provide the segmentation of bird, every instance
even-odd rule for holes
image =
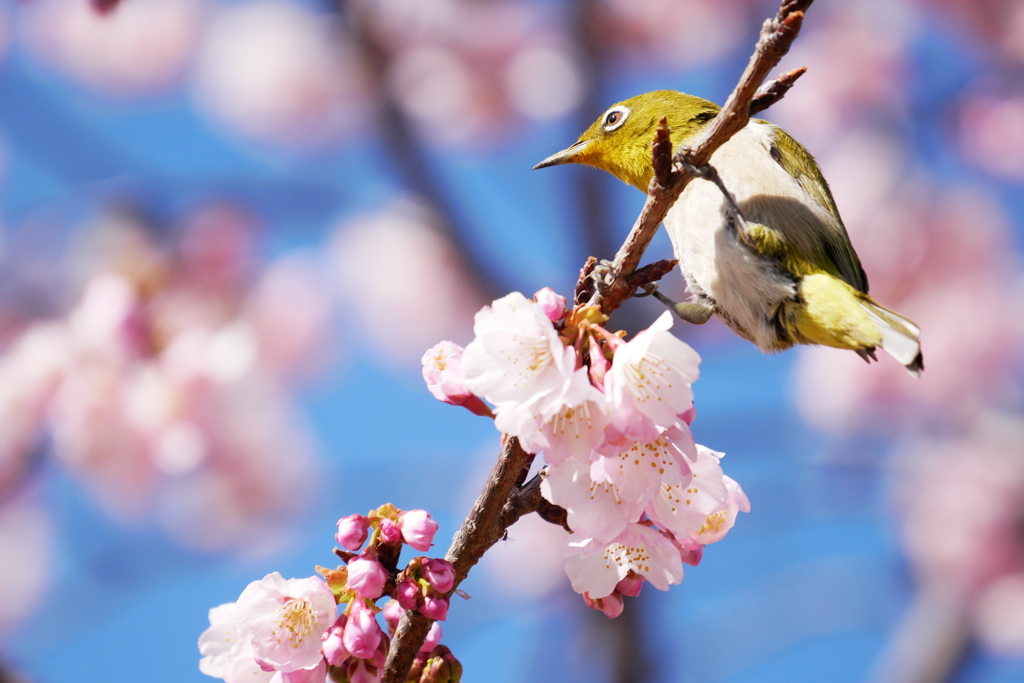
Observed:
[[[870,364],[879,346],[917,378],[924,368],[919,327],[908,318],[880,304],[868,294],[868,280],[842,220],[827,182],[812,155],[785,130],[767,121],[754,119],[715,151],[705,169],[692,169],[696,177],[687,185],[663,221],[690,293],[690,301],[673,304],[677,314],[689,323],[702,324],[716,314],[734,332],[770,354],[802,344],[815,344],[855,351]],[[599,168],[646,193],[654,171],[650,145],[663,116],[668,124],[673,148],[694,144],[711,125],[721,108],[711,101],[678,91],[656,90],[611,105],[571,146],[544,159],[534,169],[574,163]]]

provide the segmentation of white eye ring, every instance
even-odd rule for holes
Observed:
[[[618,129],[623,125],[631,112],[629,108],[623,105],[619,105],[609,109],[602,118],[604,122],[603,126],[604,130],[610,132]]]

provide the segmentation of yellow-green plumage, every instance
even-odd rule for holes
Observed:
[[[664,221],[694,300],[687,305],[688,319],[700,323],[712,311],[741,336],[770,352],[801,344],[818,344],[855,350],[867,359],[879,345],[917,375],[923,367],[918,339],[920,331],[913,322],[874,302],[868,294],[868,280],[853,248],[827,184],[812,156],[785,131],[767,122],[755,120],[713,154],[711,161],[734,198],[743,220],[739,219],[718,187],[699,177],[689,184]],[[674,147],[695,142],[720,110],[712,102],[674,91],[653,91],[616,104],[601,116],[572,146],[538,164],[537,168],[565,163],[581,163],[600,168],[645,192],[653,173],[650,144],[661,117],[667,118]]]

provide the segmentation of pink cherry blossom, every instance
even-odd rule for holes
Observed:
[[[560,396],[546,395],[536,402],[521,404],[504,404],[500,406],[494,425],[504,433],[519,437],[522,445],[526,451],[536,453],[544,450],[544,459],[550,463],[558,463],[569,457],[588,459],[592,451],[605,442],[605,429],[609,420],[609,407],[605,396],[590,383],[586,368],[581,368],[573,373],[570,379],[562,388],[563,392]]]
[[[368,524],[366,518],[357,514],[353,514],[339,520],[337,524],[338,530],[335,537],[338,544],[344,548],[353,552],[358,551],[367,538],[368,534]]]
[[[345,649],[355,657],[362,659],[369,659],[373,657],[381,641],[383,635],[376,617],[376,612],[362,600],[357,599],[351,603],[342,639]]]
[[[422,358],[423,377],[431,394],[440,401],[453,405],[463,406],[475,414],[483,416],[491,416],[491,410],[482,400],[466,388],[461,363],[463,348],[449,341],[443,341],[426,351]]]
[[[364,598],[375,599],[381,596],[389,575],[387,571],[376,558],[376,554],[372,550],[363,555],[352,559],[348,564],[348,587]]]
[[[669,585],[681,582],[683,575],[682,563],[679,552],[670,540],[656,530],[642,524],[631,524],[610,543],[603,543],[594,539],[570,537],[563,554],[566,559],[566,570],[574,590],[578,593],[588,593],[591,599],[604,598],[613,592],[617,584],[632,571],[643,577],[659,590],[667,590]]]
[[[500,417],[502,412],[530,405],[530,411],[545,414],[552,408],[551,402],[560,399],[576,368],[576,355],[574,349],[564,346],[551,322],[537,303],[524,297],[521,293],[514,292],[494,302],[477,313],[474,324],[475,339],[466,347],[462,360],[466,387],[496,405],[495,413]]]
[[[242,635],[237,628],[238,607],[236,603],[229,603],[210,609],[209,614],[210,625],[199,638],[199,649],[202,657],[199,663],[199,669],[203,674],[222,679],[229,683],[243,683],[251,681],[258,683],[268,683],[274,675],[272,671],[265,671],[254,661],[253,650],[249,638]]]
[[[546,477],[541,484],[542,495],[549,501],[566,509],[568,524],[578,535],[587,538],[596,538],[608,541],[618,536],[630,523],[635,522],[640,518],[647,500],[628,500],[621,496],[614,484],[608,481],[596,482],[591,478],[591,465],[574,460],[568,460],[562,463],[549,466]]]
[[[647,443],[656,440],[660,430],[674,426],[693,405],[692,383],[699,378],[700,357],[691,347],[671,334],[672,318],[670,312],[665,312],[647,329],[637,334],[633,339],[617,348],[610,369],[605,378],[605,389],[612,402],[612,427],[629,440]]]
[[[406,511],[400,516],[399,523],[403,540],[415,549],[423,552],[428,551],[433,542],[434,536],[438,528],[436,521],[424,510],[417,509]]]
[[[695,455],[690,465],[693,476],[685,481],[672,483],[665,482],[647,510],[647,514],[658,526],[670,531],[678,540],[691,539],[696,540],[697,536],[711,528],[706,526],[713,517],[712,525],[717,529],[723,525],[727,516],[729,493],[719,462],[721,454],[697,445]]]
[[[333,593],[320,577],[285,580],[279,573],[275,572],[249,584],[237,601],[237,627],[242,637],[250,639],[254,655],[261,664],[282,672],[289,672],[316,667],[323,659],[321,652],[321,636],[334,624],[336,605]]]
[[[650,502],[665,485],[679,486],[690,481],[691,475],[688,456],[697,452],[690,430],[683,423],[648,443],[634,442],[631,447],[611,456],[603,456],[595,459],[591,467],[591,476],[594,481],[606,481],[613,484],[622,498],[633,501]]]

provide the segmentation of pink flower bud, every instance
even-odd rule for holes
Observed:
[[[445,621],[449,605],[449,600],[445,598],[428,595],[423,598],[423,605],[417,610],[426,617],[439,621]]]
[[[398,600],[392,599],[385,606],[382,613],[390,633],[393,635],[397,628],[400,620],[406,610],[403,608]]]
[[[351,551],[358,551],[367,538],[368,519],[358,514],[354,514],[337,521],[338,531],[336,535],[336,540],[339,545],[344,548]]]
[[[438,525],[429,514],[423,510],[417,509],[404,512],[399,519],[399,524],[404,541],[413,548],[420,551],[427,551],[432,544],[434,535],[438,529]]]
[[[323,643],[322,650],[325,658],[330,666],[341,666],[350,656],[350,654],[344,645],[342,639],[347,616],[343,613],[335,623],[322,637]]]
[[[362,659],[368,659],[373,657],[383,635],[376,618],[376,613],[361,600],[355,600],[351,605],[347,621],[345,625],[342,638],[343,646],[355,657]]]
[[[423,377],[431,394],[440,401],[450,404],[464,407],[475,414],[483,416],[492,416],[491,409],[478,397],[465,387],[461,363],[462,347],[449,341],[442,341],[427,351],[421,359],[423,367]]]
[[[434,621],[426,637],[424,642],[419,651],[421,653],[430,653],[439,644],[442,638],[442,630],[439,621]]]
[[[454,587],[455,575],[453,566],[444,559],[427,559],[423,562],[421,571],[423,578],[427,580],[431,587],[440,593],[447,593]]]
[[[388,572],[377,560],[375,554],[365,554],[351,560],[348,565],[348,587],[363,597],[369,599],[375,599],[381,596],[388,577]]]
[[[590,371],[589,373],[591,382],[596,388],[603,392],[604,390],[604,378],[612,363],[605,356],[602,348],[594,336],[591,336],[589,345]]]
[[[379,542],[385,545],[396,545],[402,541],[402,532],[399,526],[392,520],[388,518],[381,518],[378,536]]]
[[[624,579],[620,580],[616,586],[616,590],[624,596],[633,597],[637,597],[640,593],[645,580],[642,576],[636,574],[631,571]]]
[[[419,585],[414,581],[410,579],[406,579],[399,583],[397,587],[395,596],[401,607],[405,610],[414,610],[419,606],[421,599],[421,593]]]
[[[595,600],[591,599],[588,593],[584,593],[583,597],[588,607],[601,611],[609,618],[615,618],[623,613],[624,605],[621,594],[614,590],[613,593],[603,598]]]
[[[377,667],[362,659],[351,659],[346,670],[346,676],[349,683],[380,683],[383,672]]]
[[[534,295],[534,299],[548,318],[553,322],[560,320],[565,314],[567,301],[565,297],[559,295],[549,288],[545,287],[540,290]]]
[[[698,545],[693,548],[686,548],[684,552],[681,554],[683,562],[692,566],[697,566],[701,561],[704,551],[704,545]]]

